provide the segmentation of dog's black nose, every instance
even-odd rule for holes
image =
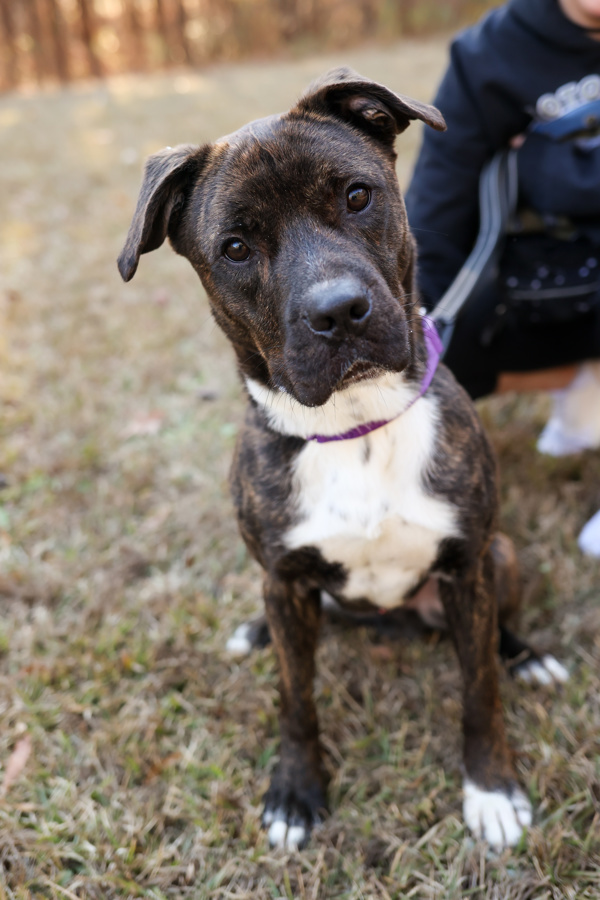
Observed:
[[[366,328],[371,312],[371,303],[364,288],[354,278],[342,278],[315,284],[308,293],[305,309],[305,319],[310,329],[320,336],[331,339],[342,339],[348,336],[357,336],[363,333]]]

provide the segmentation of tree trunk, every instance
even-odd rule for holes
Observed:
[[[80,31],[82,42],[84,46],[87,59],[88,70],[91,75],[98,78],[102,76],[103,72],[101,63],[94,49],[94,42],[95,28],[93,6],[93,0],[90,8],[90,0],[78,0]]]
[[[186,34],[187,14],[183,0],[175,0],[175,6],[176,14],[175,19],[179,41],[183,52],[183,59],[188,66],[194,64],[189,41]]]
[[[18,83],[17,58],[15,39],[15,27],[10,4],[10,0],[0,0],[0,26],[2,35],[4,63],[3,68],[3,81],[7,87],[12,88]]]
[[[163,52],[163,58],[161,61],[164,65],[171,60],[169,34],[164,4],[164,0],[155,0],[156,24],[158,34],[162,44]]]

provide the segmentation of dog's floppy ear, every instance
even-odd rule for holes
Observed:
[[[149,157],[145,167],[143,181],[135,211],[124,247],[118,259],[118,268],[124,281],[130,281],[136,271],[140,255],[156,249],[162,245],[177,213],[181,210],[208,155],[209,146],[201,147],[185,144],[173,148],[169,147]]]
[[[379,83],[364,78],[349,68],[342,67],[331,70],[311,84],[292,112],[320,112],[341,118],[360,128],[391,147],[396,136],[405,130],[412,120],[419,119],[439,131],[445,130],[446,126],[442,114],[434,107],[395,93]]]

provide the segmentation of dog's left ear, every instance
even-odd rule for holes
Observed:
[[[124,281],[130,281],[137,269],[140,255],[158,248],[172,231],[175,222],[183,208],[194,184],[206,161],[211,146],[180,145],[174,148],[168,147],[150,157],[146,163],[143,181],[137,204],[124,247],[118,259],[118,268]]]
[[[435,107],[392,92],[381,84],[364,78],[349,68],[341,67],[330,71],[310,85],[292,113],[319,112],[340,118],[356,126],[391,147],[396,136],[405,130],[412,120],[418,119],[439,131],[444,131],[446,126],[443,116]]]

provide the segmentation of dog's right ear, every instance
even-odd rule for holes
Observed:
[[[136,271],[140,255],[158,248],[171,232],[177,216],[181,211],[208,156],[210,146],[179,145],[173,148],[169,147],[151,156],[146,163],[143,181],[135,211],[124,247],[118,259],[118,268],[124,281],[130,281]]]
[[[436,130],[444,131],[446,126],[443,116],[435,107],[393,92],[381,84],[361,76],[350,68],[342,67],[332,70],[312,83],[291,113],[315,113],[337,117],[367,133],[391,149],[396,136],[405,130],[412,120],[420,120]]]

